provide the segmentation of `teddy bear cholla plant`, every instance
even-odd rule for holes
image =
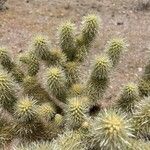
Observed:
[[[16,138],[19,138],[20,142],[14,149],[36,150],[40,149],[41,150],[47,149],[54,150],[69,150],[104,149],[119,150],[131,148],[132,144],[129,139],[133,139],[133,133],[136,137],[138,134],[138,130],[133,131],[132,125],[138,129],[144,121],[144,130],[142,132],[148,131],[148,122],[144,120],[140,120],[140,124],[136,119],[138,115],[136,108],[134,105],[139,99],[137,88],[134,86],[129,85],[123,90],[115,108],[121,107],[122,110],[127,112],[131,110],[130,115],[133,119],[130,122],[121,111],[105,109],[96,118],[92,116],[90,111],[102,100],[105,92],[109,84],[109,75],[112,69],[117,66],[122,53],[126,46],[123,39],[116,39],[110,40],[106,46],[105,53],[96,57],[92,67],[90,75],[87,78],[87,83],[83,83],[80,78],[80,64],[84,61],[99,30],[99,18],[95,15],[89,15],[83,18],[81,32],[76,35],[75,25],[69,21],[62,24],[59,31],[60,49],[52,49],[49,41],[47,37],[40,35],[35,37],[28,51],[22,54],[19,57],[21,63],[26,69],[19,67],[16,62],[12,60],[7,49],[3,48],[0,48],[0,61],[3,68],[0,74],[0,104],[3,110],[5,110],[12,120],[11,127],[11,137],[9,141],[6,137],[10,137],[10,132],[4,132],[5,130],[4,126],[0,126],[0,140],[3,139],[1,145],[12,141]],[[46,68],[46,69],[41,68],[41,61]],[[16,86],[19,86],[20,91],[16,90]],[[144,110],[144,115],[148,114]],[[140,111],[143,112],[143,106]]]

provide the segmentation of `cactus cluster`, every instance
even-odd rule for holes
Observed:
[[[127,83],[122,89],[116,100],[110,108],[106,108],[102,105],[107,87],[109,86],[110,74],[120,61],[121,56],[126,48],[126,42],[120,38],[111,39],[107,44],[103,54],[99,55],[93,60],[90,72],[86,79],[82,79],[82,73],[80,67],[86,58],[99,31],[100,23],[100,18],[93,14],[84,16],[80,32],[76,32],[75,24],[70,21],[63,23],[59,29],[59,43],[60,48],[52,48],[49,39],[42,35],[36,35],[33,39],[29,49],[19,55],[18,59],[13,60],[7,48],[3,47],[0,48],[0,112],[0,149],[4,149],[10,144],[14,150],[148,150],[149,145],[150,127],[150,79],[149,75],[150,71],[150,61],[146,66],[143,74],[137,85],[134,83]],[[13,145],[15,139],[18,139],[18,143]]]

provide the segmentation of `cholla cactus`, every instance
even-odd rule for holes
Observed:
[[[131,146],[126,150],[149,150],[150,144],[149,142],[145,142],[144,140],[140,140],[130,139],[131,141]]]
[[[79,80],[79,70],[78,63],[74,62],[67,62],[64,67],[64,72],[65,70],[66,77],[68,81],[67,82],[69,88],[72,84],[73,84],[77,83]]]
[[[43,141],[39,142],[34,142],[30,144],[24,145],[26,146],[22,145],[18,147],[15,147],[14,150],[59,150],[58,147],[58,145],[54,143],[48,141],[44,142],[46,141]]]
[[[139,89],[139,93],[141,97],[146,96],[146,97],[150,95],[150,80],[140,79],[138,87]]]
[[[91,146],[97,148],[97,149],[108,150],[112,149],[113,150],[126,150],[128,146],[130,146],[129,136],[130,137],[132,137],[132,129],[129,121],[126,116],[117,112],[113,110],[114,111],[108,110],[104,110],[93,122],[92,132],[91,135],[92,141]]]
[[[126,45],[123,39],[115,38],[117,39],[113,39],[109,41],[106,47],[106,52],[108,55],[113,64],[113,66],[116,66],[118,63],[121,55],[125,49],[126,47]]]
[[[8,50],[6,48],[2,47],[0,47],[0,61],[2,66],[8,70],[6,71],[10,71],[13,67],[12,61],[10,57],[9,58]]]
[[[23,140],[23,142],[37,140],[35,139],[40,139],[42,136],[44,131],[44,127],[42,123],[38,120],[38,116],[36,110],[36,101],[33,99],[26,97],[23,98],[19,100],[18,101],[15,106],[15,111],[14,115],[16,122],[14,126],[15,134],[15,135]]]
[[[28,75],[33,76],[34,76],[38,73],[39,69],[39,63],[38,59],[34,53],[35,52],[31,51],[25,54],[20,57],[20,61],[26,64],[27,64],[28,68]]]
[[[12,112],[13,110],[13,106],[17,99],[16,96],[15,85],[10,76],[6,74],[7,73],[1,71],[0,74],[0,106],[7,110],[8,111]]]
[[[79,62],[83,62],[85,59],[88,53],[88,48],[84,45],[80,45],[82,46],[77,47],[75,59],[75,61]]]
[[[5,48],[0,48],[0,60],[1,64],[5,70],[6,69],[9,73],[10,71],[14,79],[18,82],[22,82],[23,78],[24,78],[24,74],[21,70],[20,67],[19,69],[16,63],[12,61],[10,57],[7,49]]]
[[[85,150],[85,146],[84,143],[82,143],[81,137],[79,133],[78,135],[78,132],[69,131],[65,131],[65,133],[59,136],[56,140],[57,141],[53,141],[57,143],[59,150]]]
[[[34,97],[34,99],[36,99],[39,103],[44,102],[46,102],[50,100],[48,92],[45,90],[37,80],[36,77],[26,76],[23,81],[22,85],[24,93],[24,95],[28,95],[32,97]]]
[[[26,98],[23,98],[17,101],[15,108],[15,114],[14,114],[17,119],[21,122],[30,122],[36,115],[36,110],[35,112],[36,108],[36,101],[32,99],[27,98],[29,97],[24,97]]]
[[[32,150],[44,150],[48,149],[53,150],[86,150],[85,147],[85,145],[81,142],[81,138],[80,135],[72,131],[66,131],[65,134],[60,135],[57,139],[50,142],[49,141],[43,142],[45,141],[39,142],[35,142],[28,145],[24,146],[23,145],[17,148],[14,149],[16,150],[27,150],[25,149]]]
[[[148,135],[150,132],[150,97],[146,97],[148,98],[144,98],[143,100],[136,104],[134,113],[133,118],[133,124],[135,128],[136,132],[136,134],[140,135],[145,134],[146,136],[146,132]]]
[[[58,126],[62,126],[64,122],[64,119],[62,115],[58,114],[56,114],[54,120],[54,124]]]
[[[123,88],[121,93],[118,99],[117,106],[118,104],[118,108],[120,108],[124,111],[128,113],[129,112],[133,112],[135,106],[135,102],[136,104],[138,100],[139,102],[139,96],[138,89],[136,85],[132,83],[128,83],[128,84],[123,87],[125,88]]]
[[[52,104],[48,103],[44,103],[37,108],[37,113],[39,117],[39,118],[47,120],[50,120],[54,117],[55,113],[55,108]]]
[[[74,28],[74,24],[72,24],[72,23],[68,21],[68,22],[65,23],[61,25],[59,33],[60,45],[63,51],[66,55],[68,60],[73,60],[75,56],[74,57],[75,53],[75,41]]]
[[[66,88],[65,86],[66,82],[66,78],[64,72],[62,71],[63,70],[57,67],[52,67],[48,69],[46,73],[47,79],[47,85],[49,89],[52,93],[53,94],[57,97],[61,99],[62,100],[64,99],[65,95]]]
[[[22,82],[24,78],[24,74],[20,68],[15,64],[14,65],[11,71],[12,76],[15,80],[15,81],[19,83],[20,82]]]
[[[12,123],[7,121],[8,120],[4,119],[5,118],[0,116],[0,149],[5,145],[11,141],[13,137],[13,132]]]
[[[63,52],[58,49],[54,49],[50,51],[50,59],[48,61],[48,65],[59,66],[64,66],[67,60],[66,56]]]
[[[45,37],[41,35],[38,35],[34,38],[33,43],[33,48],[36,55],[41,59],[46,61],[49,60],[50,54],[50,45],[46,37]]]
[[[82,31],[81,40],[77,41],[80,43],[84,43],[82,44],[86,46],[86,47],[90,47],[89,46],[96,36],[98,32],[99,24],[99,20],[97,16],[95,15],[88,15],[84,17],[83,22]]]
[[[141,143],[141,146],[135,147],[134,141],[138,142],[137,139],[144,140],[148,140],[150,131],[149,104],[149,97],[141,101],[139,99],[139,92],[141,97],[150,95],[150,79],[149,75],[150,71],[150,63],[146,66],[144,74],[137,89],[136,85],[131,83],[126,85],[123,89],[118,99],[116,110],[108,107],[106,111],[103,102],[105,99],[105,92],[110,80],[110,75],[111,71],[117,65],[122,54],[126,47],[124,40],[117,38],[109,41],[103,55],[99,55],[94,62],[89,76],[86,80],[82,78],[81,74],[80,65],[85,59],[98,32],[99,26],[99,18],[95,15],[89,15],[84,17],[81,32],[76,34],[74,24],[67,22],[62,25],[59,31],[59,36],[60,48],[54,49],[50,47],[50,43],[46,37],[39,35],[35,37],[28,51],[24,53],[19,57],[20,63],[16,62],[17,58],[13,60],[7,49],[0,47],[0,62],[2,66],[0,73],[0,108],[5,114],[3,118],[5,117],[6,121],[2,121],[0,113],[0,146],[7,146],[7,142],[12,142],[17,138],[20,144],[14,149],[37,150],[90,150],[130,150],[142,147],[142,150],[146,150],[148,144]],[[125,112],[128,112],[128,119],[126,116]],[[16,85],[13,79],[18,82]],[[9,73],[2,71],[3,69]],[[14,144],[10,143],[10,147]],[[19,146],[21,143],[23,146]],[[134,135],[133,138],[132,131]]]
[[[74,85],[73,83],[69,90],[69,94],[67,94],[71,97],[83,96],[85,93],[85,86],[83,84],[79,83],[75,83]]]
[[[68,100],[68,106],[66,110],[66,116],[68,127],[69,129],[70,127],[73,128],[71,127],[75,128],[79,128],[81,125],[86,119],[86,114],[88,111],[88,98],[86,97],[75,97]]]
[[[139,81],[139,86],[138,84],[139,92],[141,97],[148,96],[150,95],[150,60],[145,67],[144,73],[143,74],[140,80]]]
[[[111,68],[111,64],[107,56],[100,56],[96,58],[94,64],[92,72],[90,78],[88,82],[88,90],[87,88],[90,98],[91,101],[95,103],[96,102],[101,98],[102,98],[103,95],[108,85],[109,81],[109,73]]]
[[[99,80],[108,78],[108,75],[110,71],[111,65],[111,64],[108,58],[106,57],[108,56],[99,56],[97,57],[96,58],[94,64],[92,74],[91,72],[91,77],[92,79],[96,79]]]

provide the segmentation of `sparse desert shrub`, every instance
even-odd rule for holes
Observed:
[[[49,39],[41,34],[34,37],[28,50],[20,55],[14,62],[7,48],[0,47],[0,61],[1,65],[0,74],[0,107],[7,114],[5,119],[0,116],[0,147],[3,147],[16,138],[20,141],[18,145],[15,145],[14,150],[101,150],[131,150],[140,143],[143,150],[147,150],[148,140],[150,129],[149,103],[150,101],[149,95],[150,91],[149,62],[147,65],[138,85],[134,83],[128,83],[121,92],[114,106],[109,106],[112,108],[104,108],[101,104],[110,81],[110,74],[117,65],[122,55],[126,48],[126,42],[120,38],[111,39],[107,44],[103,54],[97,56],[92,63],[91,71],[85,80],[81,78],[81,63],[85,60],[99,31],[100,21],[99,17],[95,15],[87,15],[82,22],[81,32],[76,32],[75,24],[68,21],[61,25],[59,31],[59,39],[60,49],[52,48]],[[12,119],[11,124],[7,115]]]

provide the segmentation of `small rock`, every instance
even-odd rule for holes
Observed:
[[[114,87],[110,86],[111,89],[114,89],[112,88]]]
[[[115,12],[112,12],[111,17],[115,17]]]
[[[53,17],[54,16],[53,13],[48,14],[51,16],[49,17]]]
[[[126,11],[122,11],[123,14],[126,14]]]
[[[67,10],[70,9],[70,4],[67,4],[63,7]]]
[[[142,70],[141,66],[139,69],[138,67],[138,71],[141,72]]]
[[[62,17],[65,15],[62,13],[59,15]]]
[[[21,49],[17,52],[22,53],[24,51]]]
[[[117,22],[117,25],[123,25],[125,23],[121,22]]]

